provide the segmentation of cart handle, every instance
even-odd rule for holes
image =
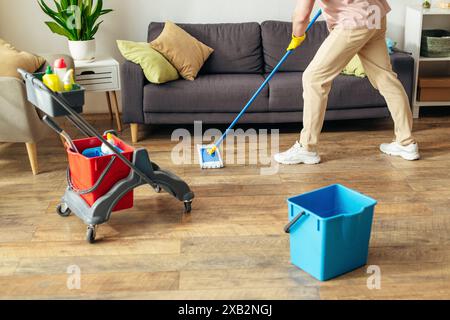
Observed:
[[[55,93],[49,89],[46,85],[35,76],[31,73],[19,68],[18,70],[17,68],[18,73],[21,75],[24,80],[28,80],[28,79],[32,82],[33,86],[38,87],[38,88],[47,92],[51,94]]]
[[[290,223],[286,225],[284,229],[285,233],[290,233],[290,231],[295,224],[305,215],[306,215],[305,211],[303,211],[298,215],[294,218],[294,219],[290,221]]]
[[[67,168],[67,180],[69,188],[80,195],[84,195],[89,194],[95,191],[101,184],[105,178],[107,174],[111,168],[116,158],[117,157],[113,156],[110,161],[106,168],[104,170],[99,178],[96,182],[91,188],[83,190],[80,190],[74,187],[71,177],[70,167]]]

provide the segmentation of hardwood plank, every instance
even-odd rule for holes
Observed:
[[[5,243],[0,246],[0,258],[14,258],[37,257],[47,257],[82,256],[87,255],[91,256],[114,255],[148,254],[163,253],[180,253],[180,242],[176,240],[124,240],[119,243],[115,241],[108,241],[106,238],[102,243],[95,246],[86,246],[85,241],[73,242],[45,242],[15,243]]]
[[[76,298],[82,295],[88,295],[93,294],[100,298],[104,293],[114,295],[123,292],[136,292],[134,293],[157,291],[177,290],[179,286],[179,276],[178,272],[147,273],[129,273],[125,274],[117,273],[107,273],[103,272],[96,274],[80,274],[80,289],[70,290],[67,285],[69,274],[50,275],[14,276],[6,278],[0,276],[0,285],[3,293],[8,292],[8,298],[28,296],[35,296],[51,298],[63,296],[72,298]]]

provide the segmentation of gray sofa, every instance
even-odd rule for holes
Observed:
[[[125,62],[121,67],[123,110],[123,122],[132,124],[133,141],[137,141],[138,125],[165,124],[191,124],[197,120],[212,124],[230,123],[281,58],[290,40],[291,22],[267,21],[261,24],[255,23],[223,24],[179,24],[183,29],[215,50],[202,69],[198,78],[194,81],[179,80],[161,85],[155,85],[146,81],[141,67],[131,62]],[[240,123],[276,123],[301,122],[303,105],[302,88],[302,75],[328,33],[325,22],[317,22],[311,30],[305,43],[289,59],[243,118]],[[339,76],[335,81],[331,92],[326,116],[326,120],[370,118],[385,117],[389,115],[384,98],[371,85],[368,80],[350,76]],[[412,92],[414,61],[408,54],[396,53],[392,57],[392,64],[410,97]],[[158,37],[164,27],[164,23],[150,23],[148,34],[148,42]]]

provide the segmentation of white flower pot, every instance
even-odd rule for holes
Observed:
[[[84,41],[68,41],[69,45],[69,49],[72,57],[74,60],[81,61],[91,61],[95,60],[96,46],[95,38],[94,40]]]

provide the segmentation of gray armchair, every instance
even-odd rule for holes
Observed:
[[[28,102],[24,83],[21,79],[10,77],[0,77],[0,107],[2,112],[0,112],[0,142],[19,143],[25,143],[33,174],[38,174],[39,170],[37,156],[37,143],[44,139],[49,134],[49,130],[46,125],[41,122],[35,108]],[[63,56],[69,69],[74,67],[72,58],[65,55],[41,55],[48,61],[41,69],[43,71],[47,64],[53,64],[54,60]]]

